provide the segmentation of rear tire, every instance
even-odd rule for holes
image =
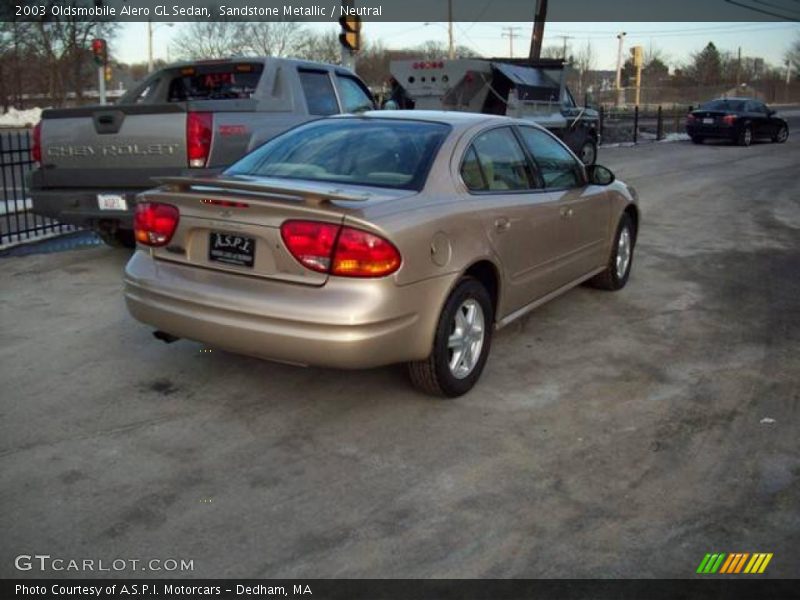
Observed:
[[[105,230],[97,230],[96,233],[105,244],[111,247],[120,248],[135,248],[135,239],[133,230],[123,229],[118,229],[113,231]]]
[[[784,143],[788,140],[789,134],[788,127],[787,125],[783,125],[772,139],[773,143]]]
[[[701,144],[704,142],[704,138],[701,136],[693,135],[695,136],[690,136],[691,140],[694,144]]]
[[[448,298],[442,311],[435,333],[432,352],[426,360],[408,362],[408,371],[412,384],[420,390],[432,395],[448,397],[457,397],[469,391],[479,379],[489,354],[494,323],[494,311],[489,293],[479,281],[471,277],[465,277],[456,286]]]
[[[589,284],[597,288],[612,291],[621,290],[626,284],[629,276],[633,261],[636,232],[629,214],[623,214],[618,226],[608,264],[605,270],[590,280]]]
[[[739,134],[737,142],[739,146],[747,147],[751,145],[752,141],[752,127],[748,124],[743,126],[743,127]]]

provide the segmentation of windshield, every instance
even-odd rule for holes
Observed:
[[[721,99],[719,100],[714,100],[706,103],[700,106],[700,110],[726,111],[741,112],[744,108],[744,101],[736,100]]]
[[[448,125],[438,123],[390,119],[336,118],[315,122],[299,127],[273,139],[252,152],[226,170],[225,175],[243,175],[337,182],[349,184],[419,190],[423,185],[435,154],[450,130]]]

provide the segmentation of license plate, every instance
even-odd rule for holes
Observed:
[[[213,262],[218,262],[236,266],[253,267],[254,261],[255,239],[239,235],[219,232],[210,232],[209,237],[209,260]]]
[[[104,210],[127,211],[127,203],[125,197],[119,194],[98,194],[97,197],[98,206],[100,210]]]
[[[714,123],[714,119],[712,118],[703,118],[702,122],[704,123],[702,124],[712,124]]]

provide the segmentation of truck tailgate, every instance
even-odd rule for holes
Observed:
[[[63,188],[78,187],[148,187],[151,183],[151,178],[163,174],[174,174],[187,166],[186,149],[186,106],[179,104],[167,105],[99,107],[46,111],[43,115],[41,134],[42,144],[42,186]]]

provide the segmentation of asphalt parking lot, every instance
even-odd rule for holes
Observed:
[[[434,400],[412,390],[401,367],[349,373],[272,364],[208,349],[192,341],[163,345],[124,311],[120,277],[127,253],[102,247],[0,260],[0,532],[0,577],[105,576],[101,573],[17,572],[14,556],[37,553],[66,558],[193,559],[193,577],[690,577],[706,552],[774,552],[766,577],[796,577],[800,543],[800,179],[800,123],[792,123],[794,135],[786,145],[764,143],[745,148],[716,144],[667,143],[601,150],[600,161],[639,190],[644,220],[628,287],[617,294],[581,287],[548,304],[498,334],[483,378],[471,394],[456,400]]]

